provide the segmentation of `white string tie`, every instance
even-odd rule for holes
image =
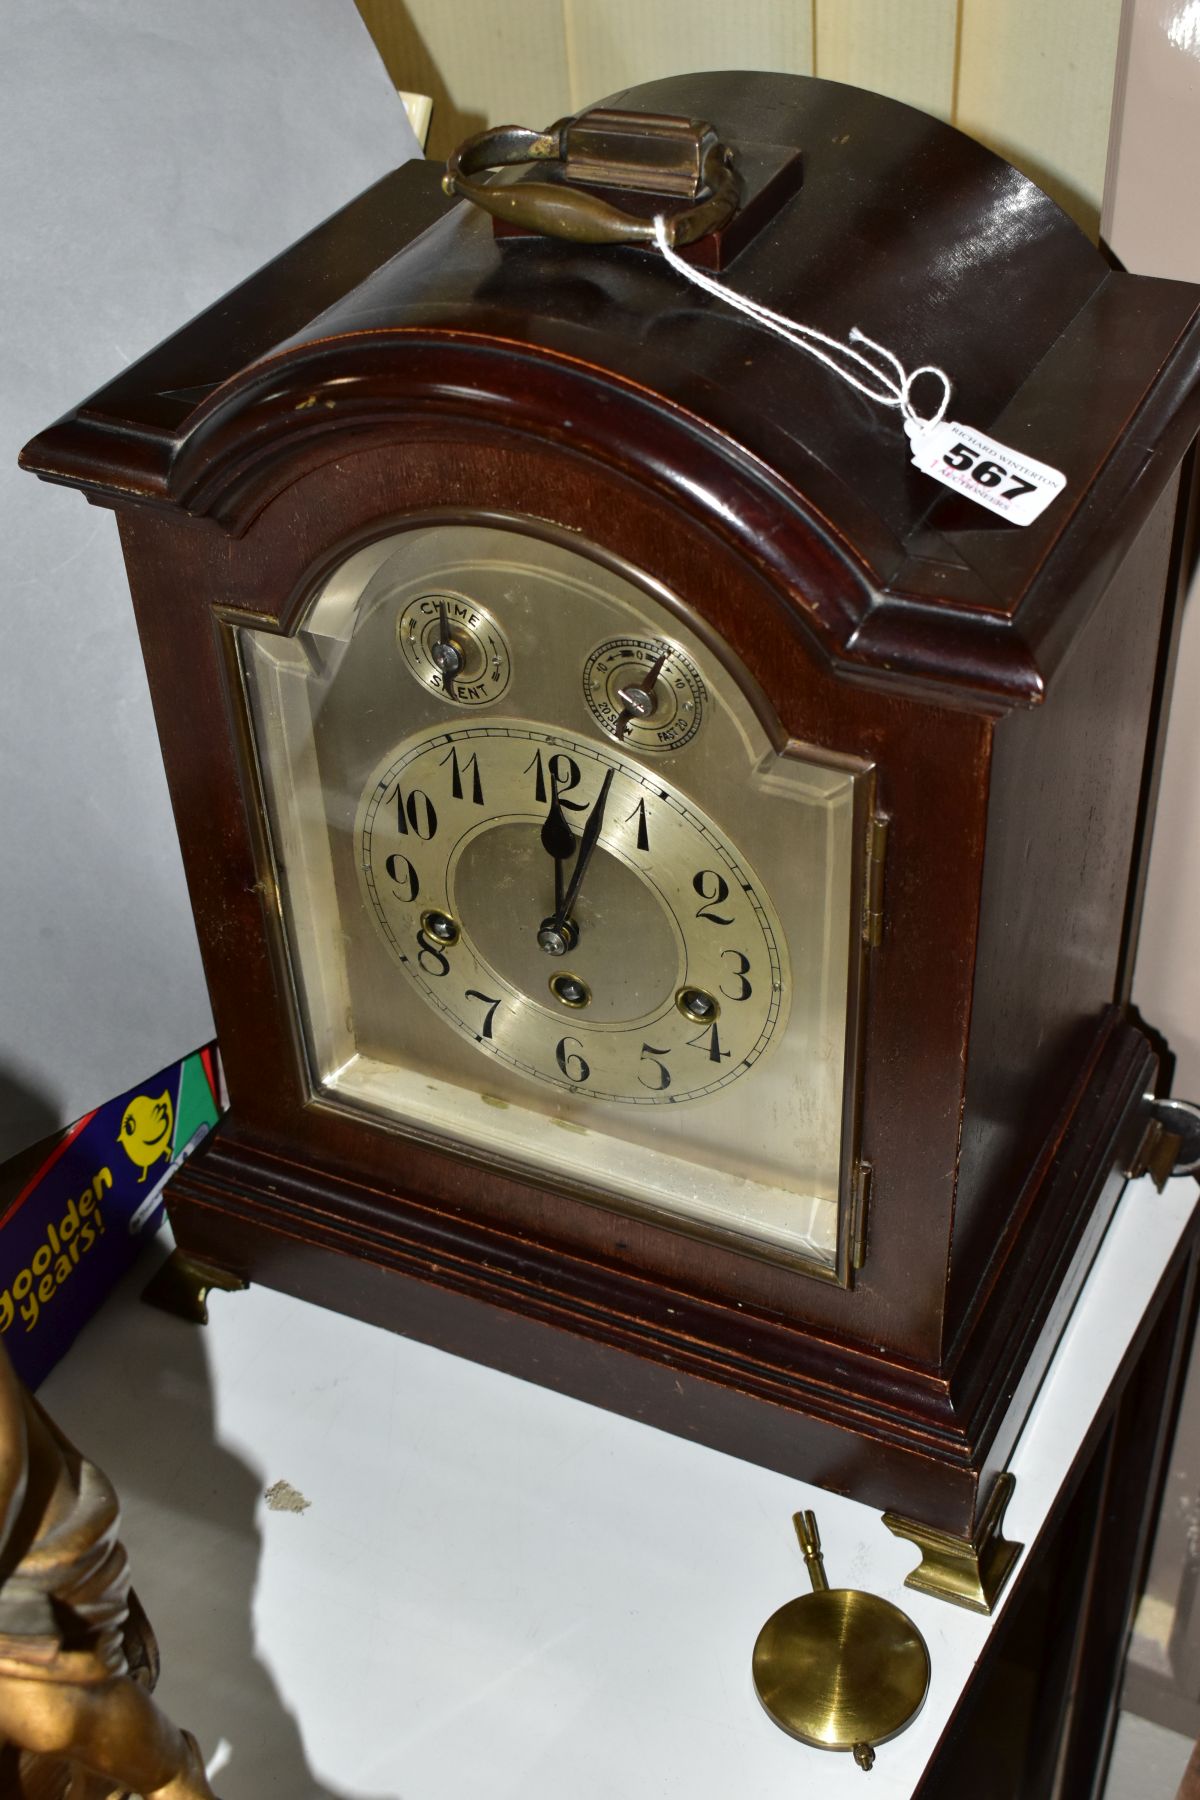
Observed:
[[[807,325],[790,319],[728,288],[683,259],[670,243],[668,221],[662,214],[653,219],[656,243],[667,262],[688,281],[731,306],[797,348],[802,349],[874,403],[900,410],[910,437],[926,433],[939,425],[946,416],[952,391],[950,377],[937,365],[923,365],[909,373],[892,351],[870,338],[857,327],[852,327],[845,342]],[[931,416],[918,413],[912,401],[912,388],[922,376],[933,376],[943,387],[940,402]]]

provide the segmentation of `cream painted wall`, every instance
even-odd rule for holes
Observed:
[[[1121,0],[853,0],[742,0],[737,9],[685,0],[406,0],[356,0],[398,87],[434,95],[430,155],[443,157],[467,133],[498,122],[540,126],[634,82],[697,69],[760,68],[820,75],[884,92],[949,119],[996,148],[1038,180],[1092,232],[1099,220]]]
[[[1104,235],[1124,262],[1137,272],[1200,281],[1200,215],[1194,175],[1200,159],[1200,0],[1126,0],[1103,217]],[[1177,1057],[1175,1093],[1200,1101],[1200,958],[1195,930],[1200,890],[1200,574],[1195,574],[1185,604],[1133,995],[1145,1015],[1163,1030]],[[1127,1668],[1124,1705],[1194,1735],[1200,1728],[1200,1366],[1200,1353],[1194,1350],[1165,1489],[1161,1517]]]
[[[1200,282],[1200,216],[1195,173],[1200,161],[1200,3],[1196,0],[1128,0],[1104,213],[1104,233],[1116,253],[1133,271]],[[1197,946],[1196,922],[1200,892],[1200,574],[1193,579],[1185,606],[1134,988],[1134,1000],[1167,1037],[1177,1056],[1175,1092],[1200,1101],[1200,950]]]

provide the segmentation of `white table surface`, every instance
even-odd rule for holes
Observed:
[[[206,1332],[134,1303],[146,1266],[107,1305],[39,1393],[60,1424],[114,1478],[122,1496],[135,1580],[163,1647],[162,1703],[203,1741],[222,1800],[470,1800],[675,1800],[795,1800],[798,1795],[898,1800],[911,1794],[999,1614],[985,1618],[902,1588],[916,1549],[890,1536],[873,1510],[265,1289],[212,1297]],[[766,1617],[808,1584],[790,1516],[810,1504],[818,1513],[831,1585],[866,1585],[905,1607],[929,1644],[933,1679],[923,1714],[863,1775],[850,1758],[807,1748],[778,1731],[758,1705],[750,1677],[751,1648]],[[1147,1180],[1129,1184],[1010,1465],[1017,1480],[1005,1534],[1033,1541],[1197,1199],[1196,1182],[1176,1179],[1161,1196]],[[301,1512],[272,1510],[263,1496],[283,1480],[311,1503]]]

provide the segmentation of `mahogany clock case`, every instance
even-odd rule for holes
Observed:
[[[801,150],[804,184],[729,264],[728,284],[840,337],[856,323],[912,365],[936,361],[957,381],[951,413],[1066,471],[1067,491],[1025,530],[992,518],[911,468],[898,423],[743,318],[685,286],[655,253],[494,236],[487,217],[441,196],[437,170],[413,164],[379,184],[28,446],[24,465],[116,509],[233,1104],[221,1130],[174,1181],[168,1203],[180,1245],[197,1256],[958,1533],[971,1535],[1136,1145],[1158,1058],[1123,1002],[1152,797],[1169,630],[1177,472],[1199,425],[1197,291],[1118,273],[1024,177],[948,127],[880,96],[799,77],[712,74],[650,84],[609,104],[708,119],[737,157],[762,144]],[[516,526],[662,584],[750,672],[790,739],[873,766],[875,816],[888,822],[879,943],[865,952],[852,1264],[827,1282],[324,1104],[307,1074],[236,646],[238,627],[292,632],[320,581],[357,546],[438,520]]]

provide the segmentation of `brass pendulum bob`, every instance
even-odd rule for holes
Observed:
[[[815,1515],[808,1510],[793,1519],[814,1591],[790,1601],[771,1616],[758,1635],[753,1654],[753,1677],[760,1700],[775,1723],[799,1740],[819,1748],[852,1752],[861,1769],[869,1771],[875,1760],[874,1746],[903,1731],[920,1710],[928,1689],[931,1665],[924,1640],[908,1616],[884,1598],[856,1589],[828,1588]]]

